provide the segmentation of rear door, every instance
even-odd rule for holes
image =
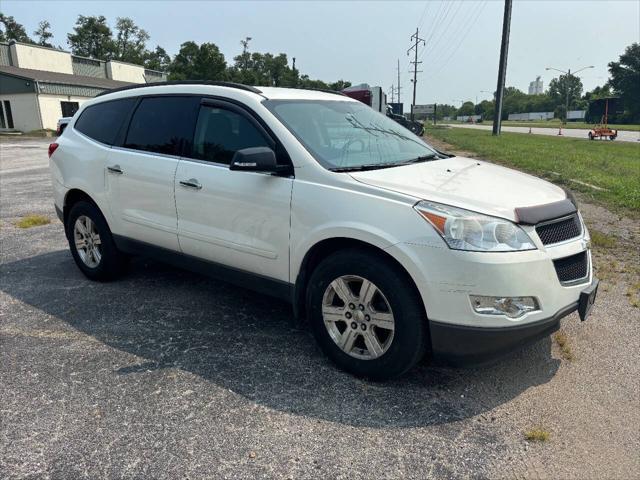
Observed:
[[[177,96],[141,97],[131,116],[127,130],[123,132],[119,145],[112,148],[107,160],[106,177],[111,210],[116,223],[114,233],[172,250],[180,250],[177,235],[177,218],[174,191],[174,181],[180,155],[184,145],[191,139],[199,101],[199,97]]]
[[[252,115],[239,105],[223,101],[205,99],[200,107],[192,148],[180,161],[176,175],[176,203],[178,215],[178,231],[181,248],[184,253],[253,273],[288,282],[289,278],[289,238],[292,177],[229,170],[230,161],[237,150],[250,147],[265,146],[275,149],[281,163],[287,163],[286,154],[265,129]]]

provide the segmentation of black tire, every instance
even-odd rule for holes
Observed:
[[[126,255],[119,251],[114,243],[112,234],[104,217],[96,205],[86,201],[79,201],[73,205],[69,213],[65,227],[66,234],[71,252],[75,262],[78,267],[89,279],[97,281],[107,281],[112,280],[121,275],[125,268],[127,259]],[[101,256],[99,263],[93,268],[87,265],[81,258],[76,247],[74,236],[74,226],[77,220],[81,216],[86,216],[94,223],[101,242],[100,248]]]
[[[611,141],[614,141],[616,139],[616,135],[610,135],[609,137]]]
[[[594,140],[594,134],[593,136],[592,132],[589,132],[588,134],[589,140]]]
[[[407,372],[422,359],[427,349],[428,341],[428,326],[423,304],[409,276],[391,260],[365,250],[349,249],[334,253],[322,261],[313,272],[309,281],[306,298],[311,328],[316,339],[324,353],[341,368],[355,375],[377,380],[384,380],[397,377]],[[392,340],[385,352],[377,358],[367,359],[355,358],[341,349],[332,338],[324,323],[322,311],[325,292],[330,284],[336,279],[346,275],[362,277],[374,283],[386,298],[393,313],[395,327]]]

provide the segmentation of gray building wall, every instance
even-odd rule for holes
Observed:
[[[35,92],[35,82],[28,80],[8,75],[0,74],[0,93],[5,94],[15,94],[24,93]]]
[[[73,73],[77,75],[94,77],[95,78],[107,78],[105,61],[86,58],[82,57],[72,56],[72,63]]]
[[[166,73],[153,70],[145,69],[145,72],[144,72],[147,83],[156,82],[162,82],[167,81],[167,75]]]
[[[0,43],[0,65],[5,66],[10,66],[12,65],[11,61],[10,48],[8,44],[6,43]]]

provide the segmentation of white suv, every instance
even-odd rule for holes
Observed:
[[[121,89],[84,103],[62,136],[49,149],[56,210],[64,224],[74,260],[85,275],[93,280],[109,280],[121,273],[128,254],[143,254],[291,301],[297,317],[306,318],[320,346],[335,363],[354,374],[380,379],[401,375],[426,355],[456,364],[482,362],[556,330],[561,318],[578,309],[583,320],[593,303],[599,282],[592,275],[588,233],[573,201],[563,189],[529,175],[481,161],[442,154],[397,123],[357,101],[333,92],[258,87],[221,83],[183,82]]]

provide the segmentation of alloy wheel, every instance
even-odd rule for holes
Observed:
[[[334,342],[344,352],[353,357],[364,360],[369,360],[381,357],[389,348],[393,340],[395,328],[394,316],[388,301],[380,289],[370,281],[363,277],[352,275],[346,275],[335,279],[327,287],[324,294],[322,304],[322,313],[325,327]]]
[[[90,268],[96,268],[100,263],[102,256],[102,246],[101,239],[94,222],[88,216],[82,215],[76,219],[73,232],[75,245],[78,255],[84,264]]]

